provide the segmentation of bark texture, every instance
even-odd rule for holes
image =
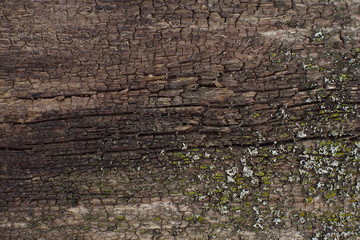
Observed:
[[[360,221],[360,141],[359,105],[360,43],[360,5],[358,1],[296,0],[90,0],[41,0],[23,1],[0,0],[0,239],[358,239]]]

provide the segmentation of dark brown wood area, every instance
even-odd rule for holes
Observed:
[[[299,0],[31,0],[0,0],[0,239],[290,239],[360,239],[360,141],[360,80],[360,1]]]

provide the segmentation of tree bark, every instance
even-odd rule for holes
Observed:
[[[292,1],[168,0],[102,0],[12,1],[1,0],[0,6],[0,236],[4,239],[280,239],[355,239],[359,235],[360,143],[359,102],[360,46],[359,42],[360,4],[356,1],[296,0]]]

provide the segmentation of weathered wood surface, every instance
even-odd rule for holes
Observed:
[[[360,6],[358,1],[292,0],[262,0],[256,1],[226,0],[96,0],[46,0],[20,1],[0,0],[0,239],[312,239],[356,239],[359,234],[360,165],[359,80],[359,40]]]

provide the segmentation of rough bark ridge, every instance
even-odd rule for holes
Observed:
[[[260,0],[256,1],[228,0],[46,0],[20,1],[0,0],[0,239],[355,239],[360,234],[359,183],[360,156],[359,89],[360,58],[359,29],[360,18],[358,1],[292,0]]]

